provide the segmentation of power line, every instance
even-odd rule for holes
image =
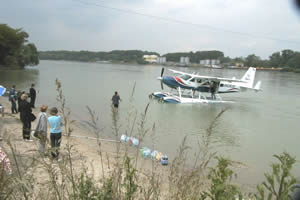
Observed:
[[[216,27],[208,25],[202,24],[193,23],[181,20],[179,20],[171,18],[158,16],[147,14],[142,13],[131,10],[113,7],[97,3],[87,2],[79,0],[74,0],[72,1],[77,2],[85,5],[101,7],[101,8],[113,10],[119,12],[146,17],[151,18],[158,20],[169,22],[180,24],[193,26],[197,28],[203,28],[215,31],[222,32],[243,36],[271,40],[276,41],[289,43],[296,44],[300,44],[300,41],[283,40],[283,39],[276,38],[260,35],[251,34],[247,33],[229,30]]]

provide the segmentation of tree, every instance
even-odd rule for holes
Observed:
[[[10,66],[19,67],[23,68],[26,65],[35,65],[39,63],[37,50],[34,44],[33,43],[25,44],[29,41],[26,39],[30,36],[29,35],[21,29],[14,29],[5,24],[0,24],[0,65],[3,66]]]
[[[274,163],[270,166],[272,166],[272,172],[271,174],[265,173],[265,175],[266,181],[256,187],[259,193],[255,196],[257,200],[273,199],[280,200],[289,200],[290,198],[289,194],[294,191],[295,187],[294,187],[297,182],[297,180],[291,173],[293,165],[296,163],[296,158],[292,156],[285,152],[280,155],[274,155],[274,157],[278,159],[280,162],[278,163]]]
[[[299,52],[295,52],[292,58],[290,58],[286,64],[286,66],[293,68],[297,68],[300,69],[300,54]]]
[[[270,59],[270,63],[271,67],[280,67],[282,62],[281,57],[281,56],[280,52],[276,52],[274,53],[269,57]]]
[[[261,64],[260,60],[261,61],[260,57],[255,55],[256,54],[250,54],[252,55],[248,55],[245,60],[245,64],[249,67],[257,67]]]
[[[237,186],[230,183],[231,180],[234,175],[234,174],[233,170],[229,168],[233,164],[231,160],[223,158],[224,157],[216,157],[216,158],[218,162],[217,166],[215,168],[211,168],[208,177],[209,180],[211,180],[211,184],[207,191],[204,191],[201,195],[200,200],[204,200],[208,199],[213,200],[232,200],[237,199],[241,200],[242,198],[241,192]]]
[[[281,55],[281,62],[282,66],[286,66],[286,65],[291,58],[295,55],[295,52],[289,49],[285,49],[287,50],[282,50]]]

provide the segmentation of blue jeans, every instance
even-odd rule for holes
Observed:
[[[52,150],[51,149],[51,154],[53,158],[57,158],[59,154],[59,149],[61,142],[61,138],[62,134],[60,133],[50,133],[50,138]]]

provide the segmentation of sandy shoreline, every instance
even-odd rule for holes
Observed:
[[[88,170],[92,170],[95,177],[102,176],[101,160],[99,154],[99,147],[97,143],[96,136],[92,132],[85,128],[80,125],[79,122],[75,123],[71,126],[73,126],[72,136],[68,138],[64,134],[64,130],[63,133],[60,153],[65,154],[64,149],[69,141],[76,153],[77,151],[81,158],[80,162],[83,163]],[[9,152],[9,147],[7,144],[8,140],[15,146],[20,155],[27,156],[33,156],[34,154],[38,154],[39,143],[38,139],[34,138],[33,139],[31,135],[32,142],[27,142],[23,141],[22,134],[22,124],[19,118],[19,114],[11,114],[10,107],[10,103],[7,97],[0,97],[0,104],[4,105],[5,111],[4,116],[0,116],[0,138],[3,138],[0,142],[0,146],[7,152]],[[101,149],[104,156],[105,161],[103,163],[105,170],[106,174],[112,166],[114,158],[116,154],[116,147],[119,142],[112,142],[115,140],[110,140],[103,139],[101,142]],[[128,151],[130,156],[134,157],[136,155],[137,149],[126,144],[120,144],[120,152]],[[152,165],[151,159],[145,159],[140,157],[138,167],[140,169],[151,169]],[[37,116],[39,112],[38,105],[32,112]],[[32,129],[34,129],[36,125],[36,119],[32,124]],[[166,169],[166,167],[161,166],[162,171]],[[48,139],[50,139],[49,132],[49,127],[48,130]],[[50,147],[49,142],[47,145],[49,149]],[[157,166],[161,165],[157,162],[156,162]]]

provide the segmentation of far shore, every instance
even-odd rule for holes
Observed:
[[[207,68],[216,69],[218,68],[214,68],[195,63],[191,63],[186,65],[183,65],[179,63],[174,62],[160,63],[150,63],[142,64],[135,62],[114,61],[86,61],[66,60],[56,60],[42,59],[45,61],[52,61],[69,62],[88,63],[93,63],[106,64],[110,63],[112,64],[131,65],[144,65],[142,66],[153,65],[171,67],[178,67],[197,68]],[[295,69],[287,68],[288,69],[283,68],[267,67],[254,67],[258,70],[263,71],[274,71],[289,72],[293,72],[297,73],[299,72]],[[219,69],[224,69],[245,70],[249,68],[248,66],[243,66],[237,67],[239,66],[235,67],[222,67]],[[0,70],[20,70],[25,68],[19,67],[5,67],[0,65]],[[31,66],[26,66],[29,67]]]

